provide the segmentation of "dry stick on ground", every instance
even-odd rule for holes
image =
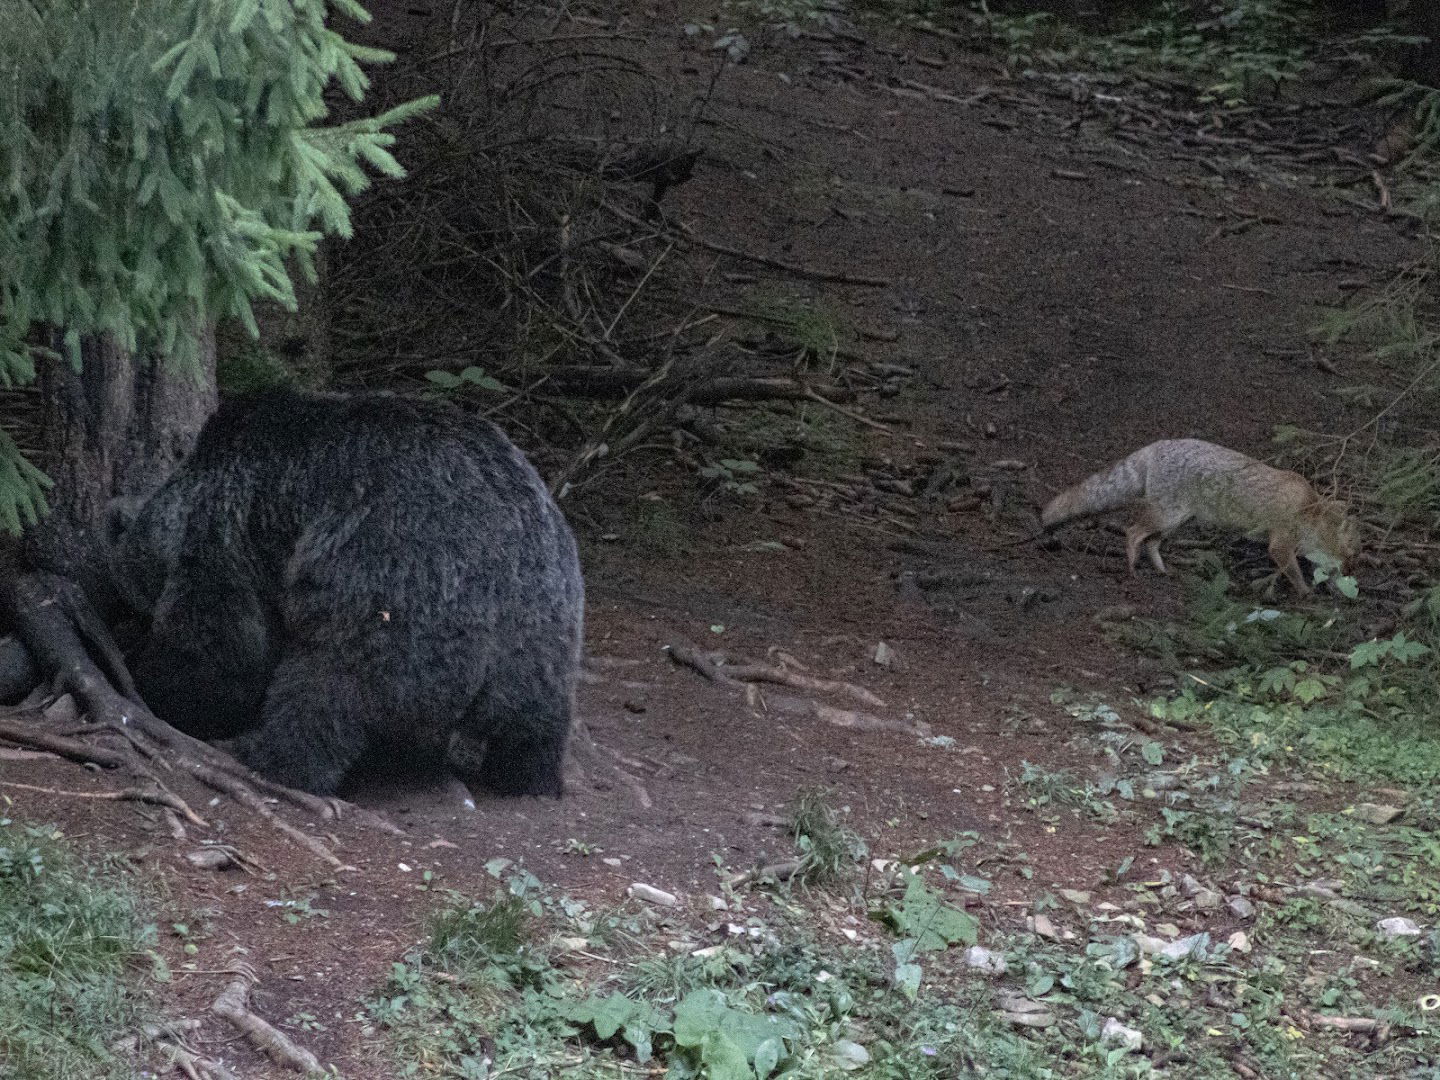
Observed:
[[[726,887],[733,888],[769,878],[778,882],[788,880],[798,874],[802,866],[802,859],[795,858],[753,868],[735,875],[725,881]]]
[[[325,1071],[317,1057],[251,1011],[248,1006],[249,989],[259,980],[253,970],[246,965],[238,965],[233,971],[236,976],[211,1006],[211,1012],[232,1024],[247,1037],[249,1041],[276,1061],[297,1071],[309,1073]]]
[[[812,388],[806,387],[806,396],[824,406],[858,423],[889,436],[893,437],[898,434],[890,427],[837,404],[821,395]]]
[[[854,275],[836,271],[826,271],[747,251],[700,238],[688,225],[671,221],[671,227],[684,239],[694,245],[716,253],[776,269],[797,276],[813,280],[888,289],[893,283],[890,279],[876,276]],[[643,228],[649,227],[644,221],[608,200],[601,200],[601,206],[633,226]]]

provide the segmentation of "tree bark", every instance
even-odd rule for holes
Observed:
[[[106,508],[116,496],[145,496],[158,487],[193,446],[200,427],[217,405],[213,333],[201,333],[199,375],[176,371],[157,360],[132,357],[106,337],[85,340],[81,350],[82,367],[78,372],[62,361],[44,359],[39,370],[42,401],[40,463],[55,483],[49,495],[51,513],[26,533],[21,546],[24,565],[64,576],[78,583],[103,611],[114,598],[101,571]]]

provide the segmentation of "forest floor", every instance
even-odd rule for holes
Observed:
[[[371,780],[351,794],[404,827],[404,838],[330,825],[347,871],[318,867],[224,802],[205,808],[218,833],[254,862],[253,872],[196,870],[164,827],[126,805],[12,790],[11,818],[51,824],[85,849],[117,853],[161,906],[164,1014],[202,1017],[240,959],[259,972],[253,1007],[346,1076],[621,1076],[647,1071],[574,1003],[621,988],[659,1011],[612,1025],[650,1033],[673,1075],[747,1076],[769,1052],[748,1021],[771,1023],[799,1076],[1294,1076],[1321,1067],[1351,1077],[1435,1075],[1440,1047],[1416,1003],[1435,983],[1417,939],[1386,937],[1374,920],[1431,910],[1417,791],[1362,770],[1319,781],[1302,752],[1193,720],[1161,724],[1149,702],[1183,691],[1190,653],[1153,647],[1182,618],[1193,549],[1172,547],[1179,576],[1128,575],[1115,531],[1079,526],[1054,544],[1001,547],[1034,527],[1033,507],[1067,484],[1155,438],[1200,437],[1269,457],[1276,425],[1348,433],[1375,412],[1355,386],[1400,389],[1414,373],[1311,336],[1324,311],[1384,282],[1422,252],[1415,220],[1381,211],[1368,169],[1294,149],[1340,132],[1340,150],[1363,161],[1380,119],[1339,104],[1258,110],[1236,129],[1203,129],[1156,84],[1096,84],[1013,72],[947,38],[873,19],[794,34],[752,30],[749,57],[716,85],[695,178],[665,196],[667,213],[711,240],[821,270],[885,279],[881,286],[818,282],[717,255],[704,302],[720,309],[807,305],[838,334],[835,364],[880,372],[885,395],[853,404],[884,432],[823,407],[756,413],[806,453],[705,491],[667,455],[636,456],[566,503],[582,544],[589,591],[587,672],[579,708],[597,744],[618,755],[645,790],[581,783],[560,803],[485,801],[469,812],[444,789]],[[443,953],[427,921],[439,907],[482,921],[497,888],[522,897],[529,951],[493,942],[479,968]],[[673,13],[621,19],[668,78],[702,91],[708,77]],[[676,644],[864,689],[721,685],[673,659]],[[105,789],[106,777],[45,756],[4,754],[0,778],[68,792]],[[799,832],[830,880],[732,884],[741,871],[796,858],[795,798],[814,792]],[[245,1076],[285,1075],[211,1018],[191,1042]],[[680,1033],[701,989],[734,1023],[729,1050]],[[1237,579],[1258,575],[1264,551],[1231,544],[1220,557]],[[382,11],[376,39],[429,14]],[[978,970],[972,941],[1007,961],[1006,975]],[[1382,557],[1358,572],[1362,591],[1393,573]],[[635,882],[672,894],[673,907],[628,895]],[[1325,614],[1335,599],[1277,602]],[[821,1000],[840,981],[854,1001]]]

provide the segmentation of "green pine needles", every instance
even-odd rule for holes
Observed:
[[[293,307],[293,288],[285,267],[290,256],[313,279],[311,255],[321,234],[349,235],[347,199],[367,186],[366,166],[387,176],[403,176],[386,129],[436,104],[435,98],[418,100],[369,119],[325,127],[324,89],[334,80],[355,101],[369,86],[360,64],[388,62],[391,54],[349,43],[326,24],[333,11],[367,22],[368,12],[350,0],[0,0],[0,70],[9,75],[0,88],[0,385],[11,388],[34,380],[38,328],[57,329],[71,363],[78,364],[84,338],[106,334],[132,354],[162,355],[184,370],[197,371],[195,328],[218,318],[238,318],[256,334],[250,301],[265,298]],[[14,532],[43,512],[48,480],[0,435],[0,524]]]

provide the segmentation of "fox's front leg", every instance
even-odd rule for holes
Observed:
[[[1306,596],[1311,592],[1297,561],[1298,539],[1292,535],[1284,532],[1271,533],[1269,544],[1269,553],[1279,573],[1284,575],[1299,596]]]

